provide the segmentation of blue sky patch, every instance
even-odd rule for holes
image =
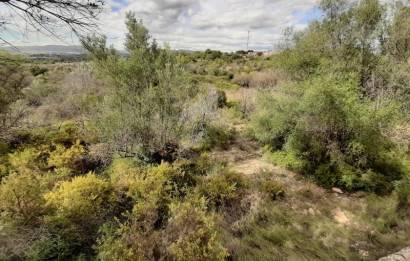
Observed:
[[[111,11],[114,12],[119,12],[120,10],[128,5],[128,0],[113,0],[114,5],[111,7]]]
[[[297,11],[299,12],[294,12],[293,15],[298,19],[298,23],[305,24],[307,24],[311,22],[316,20],[320,20],[323,16],[323,12],[321,11],[319,7],[315,6],[307,11],[308,12],[303,12]]]

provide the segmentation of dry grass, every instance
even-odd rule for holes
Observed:
[[[258,88],[267,89],[276,87],[280,82],[284,80],[284,76],[281,74],[275,71],[261,71],[263,72],[242,73],[238,75],[235,75],[233,81],[242,87],[249,88]]]

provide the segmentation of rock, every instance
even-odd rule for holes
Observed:
[[[308,211],[310,215],[315,215],[315,212],[313,208],[309,208]]]
[[[359,254],[364,257],[368,257],[369,256],[369,252],[365,250],[359,250]]]
[[[334,218],[337,222],[341,224],[346,225],[350,224],[350,220],[344,212],[339,208],[337,208],[334,212]]]
[[[406,261],[410,260],[410,247],[408,247],[398,252],[385,257],[379,259],[378,261]]]
[[[332,191],[338,194],[343,194],[343,191],[341,189],[334,187],[333,186]]]

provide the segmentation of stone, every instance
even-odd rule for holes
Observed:
[[[343,191],[339,188],[333,187],[332,190],[333,192],[339,194],[343,194]]]
[[[403,249],[402,250],[398,252],[385,257],[379,259],[378,261],[410,261],[410,247]]]

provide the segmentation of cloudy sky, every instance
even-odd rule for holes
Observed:
[[[118,48],[122,49],[125,29],[124,20],[126,11],[133,11],[141,18],[152,34],[160,43],[169,43],[172,48],[177,49],[203,50],[209,48],[230,51],[246,48],[248,29],[250,33],[250,41],[249,48],[257,50],[270,50],[275,43],[280,39],[284,28],[292,26],[296,29],[303,29],[308,22],[322,17],[317,7],[318,0],[109,0],[101,17],[101,32],[107,35],[109,42]],[[68,34],[63,41],[46,37],[39,33],[31,33],[24,37],[7,35],[6,37],[15,45],[75,44],[77,40]]]

